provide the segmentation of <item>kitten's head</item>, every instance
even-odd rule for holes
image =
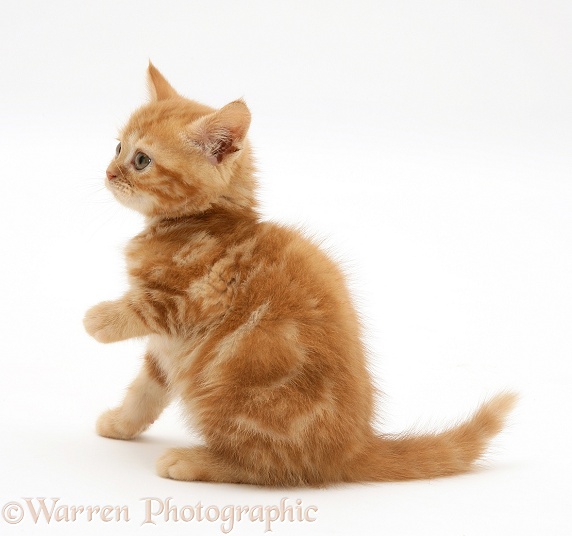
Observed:
[[[231,208],[252,208],[255,203],[255,180],[251,154],[246,136],[250,123],[250,112],[243,100],[235,101],[217,110],[180,96],[153,65],[149,64],[148,73],[151,102],[137,110],[120,133],[116,154],[107,170],[106,185],[121,203],[150,217],[176,217],[201,213],[214,206],[225,206]]]

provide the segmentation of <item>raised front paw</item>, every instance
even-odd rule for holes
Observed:
[[[117,332],[117,319],[116,302],[110,301],[104,301],[90,308],[86,313],[83,321],[86,332],[99,342],[104,343],[114,342],[119,340]]]

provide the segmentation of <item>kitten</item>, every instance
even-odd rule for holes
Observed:
[[[441,433],[384,437],[372,429],[374,389],[367,368],[359,322],[339,267],[322,251],[296,230],[260,220],[257,209],[253,159],[247,135],[251,117],[246,104],[239,99],[217,110],[180,96],[152,64],[147,68],[152,101],[136,111],[122,131],[116,153],[107,170],[106,185],[119,202],[144,214],[147,226],[125,248],[131,288],[119,300],[103,302],[89,309],[84,320],[86,331],[99,342],[108,343],[135,337],[148,337],[148,346],[141,371],[129,388],[121,405],[100,415],[96,432],[109,438],[132,439],[145,431],[174,397],[180,399],[190,422],[202,434],[204,445],[168,450],[158,461],[157,470],[160,476],[181,480],[246,483],[277,486],[322,485],[339,482],[382,481],[436,477],[466,472],[484,451],[490,438],[499,432],[516,396],[502,393],[483,405],[468,421]]]

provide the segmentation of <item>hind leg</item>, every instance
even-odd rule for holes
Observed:
[[[98,434],[105,437],[125,440],[135,438],[148,428],[158,417],[170,400],[165,376],[158,367],[152,355],[148,353],[145,357],[144,363],[139,374],[129,387],[121,405],[102,414],[97,421],[96,428]]]
[[[189,448],[177,448],[167,450],[165,454],[158,459],[157,464],[157,472],[160,476],[177,480],[214,482],[227,483],[236,483],[244,481],[231,466],[211,452],[206,446],[197,446]]]

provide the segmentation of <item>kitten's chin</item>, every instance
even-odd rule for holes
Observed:
[[[147,216],[153,213],[154,209],[154,205],[151,198],[143,194],[125,193],[112,188],[110,189],[116,200],[124,206]]]
[[[145,195],[139,194],[134,194],[127,199],[119,200],[123,205],[140,213],[146,216],[151,215],[154,211],[154,205],[151,199]]]

